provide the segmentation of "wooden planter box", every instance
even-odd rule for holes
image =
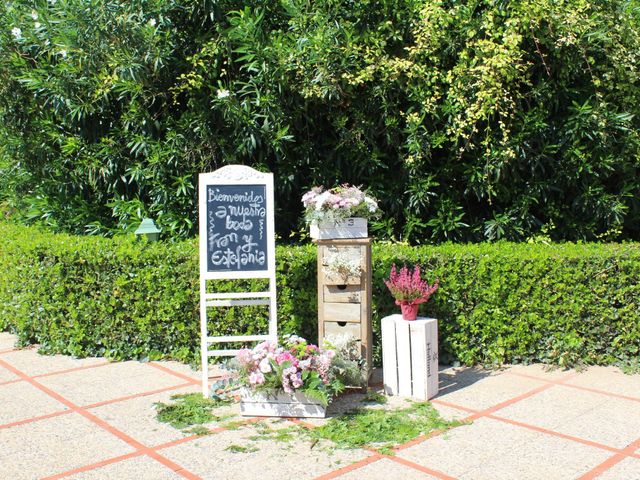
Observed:
[[[293,394],[289,394],[279,391],[271,393],[263,392],[255,392],[248,389],[241,389],[241,416],[248,416],[290,417],[301,418],[324,418],[326,415],[326,408],[320,401],[308,397],[302,393],[298,392]]]
[[[310,226],[310,235],[312,239],[317,239],[321,240],[328,239],[353,238],[367,238],[368,234],[367,221],[365,218],[353,217],[355,218],[348,218],[341,222],[336,223],[330,222],[316,223],[318,222],[312,222]]]
[[[413,321],[404,320],[401,315],[397,314],[382,318],[381,325],[384,389],[386,394],[403,396],[416,398],[422,400],[427,400],[438,394],[438,343],[437,320],[432,318],[419,317]]]

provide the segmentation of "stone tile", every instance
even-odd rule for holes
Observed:
[[[57,401],[27,382],[19,382],[0,387],[0,425],[5,425],[11,423],[68,409],[65,405]]]
[[[370,456],[370,453],[362,450],[331,450],[323,443],[314,444],[300,438],[293,442],[279,442],[271,440],[250,440],[255,431],[252,427],[244,427],[237,430],[227,431],[204,437],[158,451],[163,455],[205,479],[241,479],[280,480],[308,478],[314,478]],[[234,453],[227,449],[233,445],[251,449],[243,453]]]
[[[604,472],[596,478],[599,480],[640,480],[640,459],[631,458],[627,458],[615,465],[610,469]]]
[[[145,456],[139,456],[102,467],[67,477],[70,480],[101,480],[116,479],[123,480],[127,479],[144,480],[178,480],[184,478],[152,458]]]
[[[181,379],[140,362],[129,362],[115,363],[98,368],[83,370],[52,376],[39,378],[38,381],[59,393],[66,398],[79,405],[87,405],[113,399],[155,390],[184,383]]]
[[[474,368],[467,368],[463,369],[451,369],[440,372],[440,393],[434,398],[474,410],[483,410],[527,392],[546,384],[542,381],[506,374],[499,371],[491,371]]]
[[[154,404],[158,402],[170,403],[173,395],[200,391],[198,386],[191,386],[175,390],[135,398],[101,406],[89,409],[91,412],[126,434],[148,446],[155,446],[183,438],[186,434],[168,424],[160,422],[156,418],[157,413]]]
[[[566,382],[568,384],[601,390],[612,393],[636,398],[640,399],[640,374],[627,375],[622,372],[616,367],[590,367],[585,371],[578,373],[577,376]]]
[[[504,373],[509,373],[529,375],[543,380],[554,381],[559,380],[569,375],[575,371],[562,369],[556,366],[543,364],[531,364],[529,365],[508,365],[503,368]]]
[[[365,466],[336,477],[341,480],[360,480],[364,479],[371,480],[387,480],[391,479],[414,480],[431,480],[437,478],[410,467],[406,466],[394,461],[387,459],[383,459],[366,465]]]
[[[574,419],[601,405],[606,400],[603,396],[587,393],[566,387],[554,386],[547,390],[496,411],[494,415],[550,429],[554,429],[563,422]]]
[[[495,415],[553,430],[558,432],[618,448],[623,448],[637,439],[640,431],[640,405],[636,402],[561,386],[555,386],[548,390],[497,411]]]
[[[156,361],[152,363],[154,363],[169,369],[178,373],[189,377],[196,381],[201,382],[201,370],[195,370],[190,366],[186,364],[180,362],[174,361]],[[213,373],[220,373],[212,368],[209,370]]]
[[[433,402],[432,405],[438,412],[443,419],[451,421],[456,420],[462,420],[472,414],[462,410],[443,405]]]
[[[3,367],[0,364],[0,384],[6,382],[16,380],[20,378],[16,375],[7,369]]]
[[[0,430],[0,465],[3,470],[3,478],[16,480],[40,478],[80,467],[132,452],[132,447],[76,413],[70,414]]]
[[[556,431],[622,449],[640,437],[640,403],[629,400],[605,397],[605,401],[597,407],[574,419],[563,421],[556,427]]]
[[[490,419],[480,418],[470,425],[462,426],[449,431],[446,435],[434,437],[400,452],[396,455],[419,464],[461,479],[485,480],[516,479],[520,480],[545,478],[546,480],[575,478],[593,468],[610,456],[609,452]]]
[[[9,363],[17,369],[25,373],[30,376],[40,375],[80,367],[104,363],[106,359],[91,357],[80,359],[62,355],[43,355],[38,353],[36,349],[24,349],[2,355],[2,359]]]
[[[0,332],[0,350],[6,350],[4,349],[14,348],[17,340],[17,336],[9,333],[7,332]]]

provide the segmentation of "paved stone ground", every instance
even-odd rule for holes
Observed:
[[[206,425],[216,434],[199,437],[155,421],[154,402],[167,401],[173,394],[200,390],[198,373],[177,362],[108,362],[101,358],[78,359],[62,356],[40,356],[35,349],[15,350],[12,335],[0,332],[0,480],[39,479],[101,479],[134,480],[213,479],[397,479],[517,479],[577,479],[640,480],[640,375],[625,375],[614,368],[593,367],[585,371],[547,371],[539,366],[514,366],[497,371],[463,368],[440,371],[440,393],[432,402],[445,418],[466,419],[470,424],[401,445],[393,455],[385,455],[373,449],[349,450],[332,449],[330,445],[314,445],[303,439],[288,444],[255,439],[257,424],[267,422],[275,429],[297,424],[312,428],[323,420],[312,421],[243,419],[244,424],[234,429],[215,424]],[[341,400],[334,408],[345,408],[359,399],[356,395]],[[232,453],[230,445],[252,446],[246,453]],[[394,397],[388,409],[405,401]],[[229,407],[233,415],[238,407]]]

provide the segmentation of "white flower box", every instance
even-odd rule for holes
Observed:
[[[386,394],[417,398],[421,400],[427,400],[438,394],[438,339],[437,320],[432,318],[420,317],[412,321],[404,320],[399,313],[381,319],[382,352],[384,390]]]
[[[324,418],[326,415],[326,408],[320,401],[308,397],[300,392],[289,394],[280,391],[271,393],[263,392],[257,392],[244,388],[241,391],[241,400],[240,404],[242,416],[259,416],[282,417],[309,418]]]
[[[339,222],[317,222],[315,221],[310,224],[310,234],[311,238],[321,240],[328,239],[351,238],[368,238],[367,219],[358,217],[351,217]]]

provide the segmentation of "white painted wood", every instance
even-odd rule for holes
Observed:
[[[310,235],[312,239],[327,239],[350,238],[364,238],[368,237],[367,222],[366,218],[352,217],[353,218],[348,218],[341,222],[336,223],[328,222],[321,222],[323,223],[313,222],[310,225]]]
[[[206,353],[207,357],[228,356],[235,356],[241,350],[235,349],[226,349],[222,350],[207,350]],[[207,397],[208,393],[209,392],[207,392],[203,394]],[[207,379],[208,381],[208,377],[207,375]]]
[[[414,321],[403,320],[401,315],[397,314],[382,318],[382,346],[384,389],[386,394],[406,396],[426,400],[431,398],[438,393],[438,354],[437,319],[420,317]]]
[[[235,300],[231,299],[232,300],[208,300],[205,302],[207,306],[228,307],[235,306],[251,306],[270,305],[270,299],[239,299]]]
[[[381,321],[382,351],[384,388],[385,395],[398,395],[398,376],[397,359],[395,329],[395,323],[393,317],[384,317]]]
[[[409,327],[409,334],[411,346],[410,354],[411,358],[411,391],[410,396],[420,398],[426,398],[427,366],[426,358],[427,342],[427,335],[425,334],[427,330],[422,323],[414,324],[413,321],[408,321]]]
[[[210,336],[206,338],[208,343],[228,342],[232,342],[239,341],[237,342],[250,341],[261,341],[270,340],[270,337],[267,335],[240,335],[236,336]]]
[[[322,403],[315,399],[310,398],[300,392],[292,394],[287,394],[283,392],[275,392],[271,393],[261,392],[256,392],[243,388],[241,391],[241,415],[246,416],[294,417],[295,418],[324,418],[326,415],[326,408]]]
[[[225,292],[221,293],[209,293],[205,294],[205,300],[216,299],[227,299],[250,298],[254,298],[269,297],[269,292]]]
[[[237,353],[237,349],[209,349],[210,343],[221,343],[239,341],[255,341],[256,336],[248,336],[240,340],[238,335],[229,336],[225,339],[221,337],[209,337],[208,332],[208,322],[207,307],[262,305],[269,305],[269,325],[267,335],[259,337],[277,341],[276,284],[274,210],[274,182],[272,173],[264,173],[243,165],[229,165],[212,172],[199,174],[199,242],[200,264],[200,302],[202,394],[208,396],[208,358],[214,356],[231,356]],[[267,270],[243,271],[212,272],[207,269],[207,204],[206,193],[208,185],[265,185],[267,260]],[[265,278],[269,280],[268,290],[264,292],[231,292],[207,293],[207,280],[224,279],[250,279],[252,278]]]
[[[427,376],[426,396],[422,398],[430,399],[437,394],[439,389],[438,346],[438,324],[436,319],[427,323],[427,327],[425,332],[426,336]]]
[[[409,322],[395,322],[396,341],[398,369],[398,395],[412,397],[412,376],[411,347]]]

